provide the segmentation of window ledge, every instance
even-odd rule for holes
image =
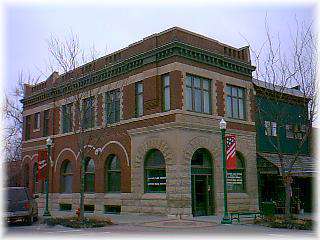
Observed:
[[[111,192],[108,192],[104,194],[104,197],[107,198],[121,198],[121,193],[119,192],[113,192],[115,193]]]

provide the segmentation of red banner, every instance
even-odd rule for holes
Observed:
[[[227,135],[225,139],[226,143],[226,166],[227,170],[234,170],[237,168],[236,165],[237,160],[236,159],[236,135],[232,134],[233,135]]]
[[[47,170],[48,154],[46,149],[40,149],[42,150],[38,150],[38,177],[37,175],[38,180],[45,180],[47,176]]]

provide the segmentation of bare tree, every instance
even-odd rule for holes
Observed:
[[[257,100],[256,115],[257,119],[264,128],[269,143],[274,151],[277,155],[280,163],[280,172],[285,188],[285,214],[288,219],[291,213],[290,208],[291,196],[292,174],[293,166],[298,160],[304,146],[306,145],[310,138],[313,123],[316,117],[316,104],[317,100],[316,87],[316,80],[318,55],[316,45],[316,36],[312,30],[312,24],[308,25],[300,23],[296,19],[296,28],[294,32],[288,31],[291,37],[291,41],[283,44],[280,40],[279,33],[276,37],[272,35],[266,19],[265,27],[266,33],[266,41],[258,51],[251,49],[256,67],[256,77],[259,81],[256,82],[256,88],[265,99],[274,99],[273,103],[266,106],[261,106],[262,103]],[[285,144],[281,138],[281,134],[271,134],[272,126],[265,124],[266,117],[273,119],[276,124],[277,133],[281,131],[285,132],[288,131],[288,123],[294,118],[298,118],[301,124],[296,130],[296,144],[292,158],[286,158]],[[305,111],[301,111],[298,116],[292,116],[292,106],[301,107]],[[289,53],[285,53],[287,49]]]
[[[94,154],[98,160],[99,156],[99,150],[94,147],[100,142],[103,135],[101,129],[97,132],[95,129],[97,122],[96,115],[98,100],[98,94],[100,91],[100,87],[95,88],[81,89],[73,93],[68,97],[64,99],[64,103],[59,108],[60,113],[63,117],[62,122],[62,132],[72,132],[74,137],[81,164],[80,183],[81,181],[80,192],[80,219],[83,219],[84,215],[84,201],[86,170],[87,156]],[[97,69],[96,62],[99,54],[93,45],[90,49],[89,55],[87,54],[81,49],[78,37],[72,33],[70,38],[63,41],[56,37],[51,36],[50,40],[48,41],[49,51],[52,57],[51,66],[52,71],[59,69],[62,73],[61,77],[66,76],[66,81],[76,82],[81,80],[81,78],[86,77],[91,78]],[[100,126],[103,128],[106,126]]]

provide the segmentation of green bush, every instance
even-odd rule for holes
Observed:
[[[285,228],[289,229],[308,230],[312,230],[313,222],[312,220],[306,219],[300,219],[294,218],[287,220],[283,217],[276,216],[278,217],[270,217],[262,219],[258,219],[253,223],[257,224],[273,228]]]
[[[83,220],[79,220],[76,218],[51,218],[46,220],[47,225],[51,226],[60,225],[67,227],[74,228],[92,228],[103,227],[108,225],[112,225],[114,223],[108,218],[84,218]]]

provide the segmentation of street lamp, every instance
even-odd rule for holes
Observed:
[[[49,197],[49,168],[50,164],[49,160],[51,160],[51,152],[52,140],[49,136],[48,139],[46,141],[46,145],[48,152],[48,157],[46,165],[46,172],[47,170],[45,183],[46,191],[46,197],[45,210],[43,216],[46,217],[51,217],[51,215],[49,211],[48,205]]]
[[[224,213],[223,218],[221,221],[222,224],[228,224],[232,223],[231,219],[230,219],[228,214],[227,197],[227,188],[226,169],[226,152],[225,139],[226,125],[227,125],[224,119],[222,118],[219,124],[221,132],[221,138],[222,152],[221,157],[222,155],[223,171],[223,177],[224,195]]]

